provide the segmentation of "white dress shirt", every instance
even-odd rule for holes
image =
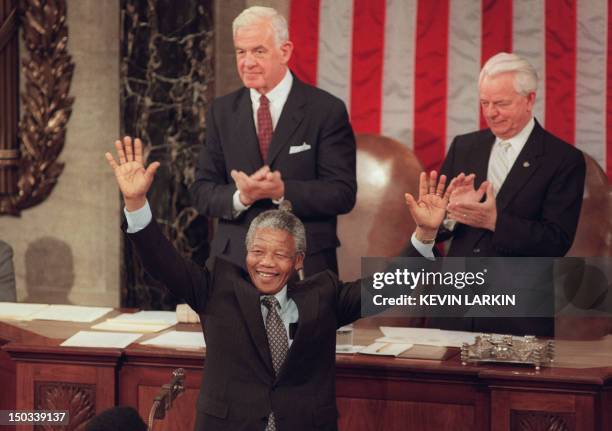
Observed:
[[[269,106],[273,127],[274,130],[278,123],[281,114],[291,89],[293,82],[293,77],[287,68],[285,75],[281,81],[270,91],[266,95],[269,101]],[[257,130],[257,112],[259,108],[261,93],[251,87],[250,92],[250,96],[252,104],[253,118],[256,130]],[[233,200],[234,218],[250,207],[243,205],[239,198],[239,192],[237,189],[233,196]]]

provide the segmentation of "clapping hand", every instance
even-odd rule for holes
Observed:
[[[475,179],[476,175],[474,174],[465,175],[464,173],[461,173],[453,179],[454,188],[449,201],[449,207],[453,207],[453,204],[476,203],[481,201],[486,192],[489,182],[486,181],[482,183],[478,189],[474,188]]]
[[[484,181],[476,191],[473,186],[473,178],[470,184],[463,181],[461,174],[452,181],[461,185],[451,194],[450,201],[448,205],[448,218],[473,227],[495,231],[497,218],[496,201],[493,186],[490,182]],[[486,196],[485,200],[481,202],[483,196]],[[471,177],[473,174],[467,177]]]
[[[142,208],[146,201],[146,195],[151,185],[156,172],[160,165],[160,162],[153,162],[145,169],[143,162],[143,148],[141,140],[137,138],[133,141],[131,137],[127,136],[122,140],[115,141],[115,147],[119,161],[117,162],[109,151],[105,155],[106,159],[113,170],[128,211],[133,211]]]
[[[236,186],[240,193],[239,198],[244,205],[248,206],[261,199],[281,199],[284,195],[284,183],[279,171],[270,171],[269,166],[264,166],[250,176],[241,171],[232,170],[231,175],[235,182]]]

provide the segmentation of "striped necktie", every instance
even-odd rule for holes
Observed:
[[[277,375],[286,357],[288,349],[288,339],[286,330],[282,320],[277,310],[279,304],[277,299],[273,296],[264,296],[261,300],[263,305],[269,310],[265,320],[266,331],[270,350],[272,358],[272,362],[275,374]],[[274,412],[271,412],[268,418],[268,422],[265,431],[276,431],[276,426]]]
[[[494,146],[491,156],[491,162],[489,166],[488,179],[492,184],[494,188],[494,192],[496,197],[507,176],[510,169],[509,152],[511,145],[509,141],[502,141]]]

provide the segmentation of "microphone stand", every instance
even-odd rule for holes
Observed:
[[[154,398],[154,402],[150,411],[148,421],[148,430],[153,431],[153,421],[156,419],[164,419],[167,410],[171,408],[173,402],[179,394],[185,390],[184,386],[185,372],[183,368],[179,368],[172,371],[173,377],[169,384],[162,385],[161,389],[157,396]]]

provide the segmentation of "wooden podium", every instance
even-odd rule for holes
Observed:
[[[596,341],[557,341],[555,366],[536,371],[531,367],[505,366],[462,366],[457,357],[442,361],[371,357],[356,355],[337,355],[337,402],[339,410],[339,426],[342,431],[382,430],[386,431],[477,430],[507,431],[548,430],[612,431],[612,335]],[[70,426],[53,428],[75,430],[96,413],[115,405],[127,405],[136,408],[145,422],[154,398],[162,384],[169,382],[173,368],[182,367],[186,370],[186,390],[168,413],[165,420],[156,423],[155,430],[192,430],[205,352],[156,348],[133,344],[124,349],[65,348],[59,344],[74,333],[91,325],[35,321],[31,322],[0,322],[0,343],[4,344],[0,357],[0,375],[2,382],[0,409],[32,410],[37,409],[70,410]],[[356,343],[365,344],[380,335],[377,329],[357,329]],[[179,330],[200,331],[198,325],[179,325]],[[31,426],[17,426],[18,431],[44,429]]]

